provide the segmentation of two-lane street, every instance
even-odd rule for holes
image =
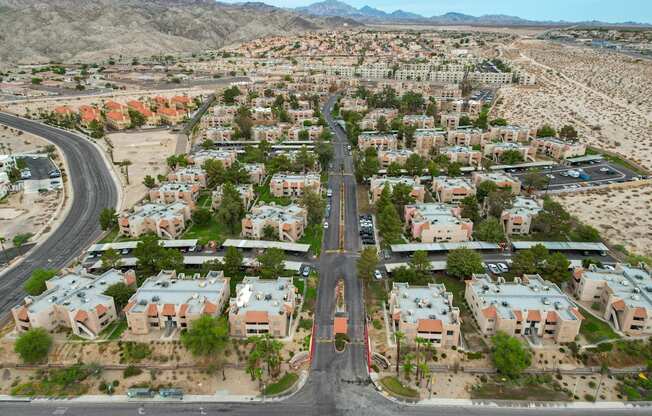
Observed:
[[[88,246],[96,241],[101,234],[98,219],[100,211],[104,208],[116,208],[118,197],[118,188],[110,171],[98,148],[86,139],[66,131],[4,113],[0,113],[0,123],[41,137],[58,146],[65,158],[68,166],[67,177],[72,189],[70,207],[59,227],[42,242],[26,254],[24,260],[18,265],[0,275],[0,291],[3,295],[0,299],[0,312],[6,313],[24,298],[23,283],[36,268],[61,269],[81,255]]]

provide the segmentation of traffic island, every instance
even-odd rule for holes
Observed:
[[[342,352],[344,351],[349,340],[348,336],[345,334],[339,333],[335,335],[335,348],[337,352]]]
[[[263,392],[265,396],[278,396],[282,395],[295,386],[296,382],[298,381],[299,377],[296,373],[288,372],[276,382],[266,386]]]
[[[381,379],[380,382],[381,385],[386,392],[397,398],[404,400],[408,400],[412,401],[421,399],[418,391],[410,387],[403,385],[400,380],[396,377],[392,376],[386,376]]]

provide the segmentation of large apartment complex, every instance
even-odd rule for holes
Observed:
[[[125,212],[121,214],[118,221],[121,234],[125,236],[137,237],[150,232],[154,233],[161,238],[174,239],[178,237],[185,230],[187,221],[191,218],[191,212],[190,207],[184,202],[179,201],[168,205],[164,204],[149,203],[135,209],[133,213]]]
[[[259,239],[264,237],[266,228],[273,230],[277,238],[282,241],[296,242],[302,236],[307,225],[307,210],[297,205],[281,206],[271,204],[269,205],[259,205],[253,208],[242,220],[242,236],[246,238]]]
[[[421,203],[423,204],[406,205],[404,208],[404,217],[405,223],[412,238],[424,243],[441,242],[462,242],[471,240],[473,229],[473,223],[468,219],[460,218],[461,208],[441,203]]]

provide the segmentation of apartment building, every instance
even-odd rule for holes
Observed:
[[[476,193],[475,187],[469,179],[465,178],[450,178],[443,176],[433,178],[432,191],[437,201],[444,203],[458,203],[463,199]]]
[[[252,202],[255,198],[254,188],[252,184],[243,184],[239,185],[234,185],[239,193],[245,209],[247,209]],[[218,185],[215,190],[212,191],[212,198],[211,207],[213,210],[217,210],[222,201],[223,189],[222,185]]]
[[[318,193],[320,192],[320,175],[316,173],[297,174],[281,173],[277,173],[272,176],[269,185],[271,194],[276,197],[301,197],[307,188]]]
[[[344,98],[340,100],[339,107],[340,113],[345,112],[367,112],[368,108],[366,100],[357,98]]]
[[[187,115],[187,111],[182,109],[170,108],[158,108],[157,111],[157,115],[160,119],[162,123],[169,125],[177,125],[182,123],[186,119]]]
[[[450,162],[456,162],[466,166],[474,166],[476,167],[481,165],[482,157],[482,153],[468,146],[449,146],[447,147],[443,147],[439,149],[439,153],[443,155],[447,156]]]
[[[422,204],[406,205],[404,208],[404,220],[407,228],[413,239],[423,243],[444,242],[460,242],[471,241],[473,229],[473,224],[469,219],[461,218],[461,207],[440,203],[420,203]]]
[[[422,157],[428,157],[434,150],[438,149],[446,144],[446,133],[444,130],[436,129],[416,129],[414,136],[414,151]]]
[[[270,227],[275,230],[275,233],[280,241],[284,241],[295,242],[301,238],[307,226],[307,212],[304,208],[294,204],[287,206],[278,206],[272,203],[268,205],[260,205],[253,207],[249,213],[242,219],[242,236],[246,238],[257,239],[261,239],[265,234],[265,228]]]
[[[195,320],[204,315],[219,316],[229,297],[229,279],[224,277],[223,271],[210,271],[203,277],[198,273],[191,276],[173,271],[162,271],[156,276],[148,278],[137,290],[123,310],[126,316],[129,330],[132,334],[141,335],[162,331],[166,336],[170,336],[174,331],[189,328]]]
[[[204,139],[210,140],[216,142],[224,142],[231,141],[235,132],[233,128],[229,127],[221,126],[217,126],[215,127],[211,127],[204,130],[204,136],[203,134]]]
[[[374,130],[378,128],[377,123],[381,117],[385,119],[388,126],[392,119],[398,116],[398,110],[393,108],[379,108],[373,110],[366,114],[364,118],[360,122],[360,128],[363,130]]]
[[[88,105],[83,105],[79,107],[80,122],[84,127],[88,128],[92,122],[96,122],[102,124],[102,117],[101,112],[98,108]]]
[[[117,270],[112,269],[100,275],[85,273],[71,273],[55,277],[45,282],[46,290],[39,296],[27,296],[23,304],[12,308],[11,312],[18,332],[23,332],[33,328],[42,328],[48,331],[53,331],[60,327],[70,328],[75,335],[88,339],[95,339],[103,329],[118,318],[113,298],[104,294],[107,288],[119,282],[135,288],[136,276],[133,270],[123,273]]]
[[[419,337],[428,340],[434,347],[445,348],[458,347],[460,340],[460,332],[461,322],[459,309],[453,306],[453,294],[448,292],[443,284],[430,283],[426,286],[411,286],[407,283],[393,282],[389,302],[390,312],[394,331],[399,331],[405,334],[406,341],[411,344]]]
[[[538,343],[543,339],[561,343],[572,342],[578,335],[583,318],[576,306],[558,286],[551,282],[543,280],[539,275],[526,275],[507,284],[501,276],[495,282],[486,274],[474,274],[471,280],[466,280],[465,298],[482,334],[489,336],[501,331],[511,336],[526,336]]]
[[[251,183],[256,185],[260,185],[264,180],[266,174],[265,165],[262,163],[244,163],[240,165],[249,175],[249,178]]]
[[[246,337],[267,334],[275,338],[288,337],[293,318],[292,315],[296,306],[297,301],[292,278],[286,277],[279,277],[275,280],[264,280],[257,277],[246,277],[236,287],[236,297],[230,299],[229,308],[229,318],[230,336],[235,337]]]
[[[418,129],[427,129],[435,127],[435,121],[432,116],[422,115],[405,115],[402,120],[403,124],[414,127]]]
[[[361,133],[358,137],[358,148],[363,151],[369,148],[374,148],[379,151],[382,150],[397,150],[398,138],[397,134],[391,133],[383,133],[372,131],[367,131]]]
[[[188,161],[196,166],[202,166],[209,159],[213,160],[217,160],[222,162],[224,168],[228,168],[236,161],[237,157],[237,152],[233,150],[219,150],[209,149],[207,150],[200,150],[188,156]]]
[[[160,123],[160,119],[159,115],[155,113],[148,107],[143,103],[137,100],[129,100],[127,104],[128,109],[136,112],[143,116],[145,120],[145,125],[150,126],[155,126]]]
[[[404,166],[407,160],[414,152],[410,150],[404,149],[398,150],[382,150],[378,152],[378,159],[381,167],[386,169],[390,164],[395,163],[401,166]]]
[[[460,113],[441,113],[440,116],[440,125],[447,130],[455,130],[459,128]]]
[[[259,125],[252,128],[252,135],[254,140],[259,141],[263,141],[274,142],[279,140],[283,135],[283,131],[280,126],[274,125]]]
[[[313,110],[309,109],[304,109],[298,108],[300,109],[289,109],[288,114],[291,121],[297,124],[301,124],[307,120],[312,120],[314,116]]]
[[[425,192],[425,187],[420,184],[420,180],[417,176],[413,178],[404,176],[400,177],[374,177],[370,181],[370,200],[372,203],[376,203],[382,193],[383,189],[387,186],[389,187],[389,191],[392,193],[394,186],[400,184],[406,185],[411,188],[410,195],[418,202],[424,202]]]
[[[207,178],[206,173],[201,167],[193,165],[185,167],[181,167],[172,172],[168,174],[168,181],[175,182],[184,182],[189,184],[193,184],[197,185],[201,188],[205,188],[207,185]]]
[[[619,263],[614,267],[608,268],[600,268],[595,265],[590,265],[588,269],[578,268],[574,270],[570,286],[575,296],[582,302],[590,303],[595,306],[602,318],[610,324],[615,330],[620,331],[629,336],[652,335],[652,273],[647,265],[641,264],[636,267]]]
[[[447,145],[454,146],[485,146],[490,140],[490,132],[484,132],[480,129],[474,128],[459,128],[457,129],[447,131],[446,138]]]
[[[74,111],[69,107],[64,105],[62,106],[58,106],[54,108],[53,113],[55,117],[59,120],[65,120],[66,118],[70,118],[74,116]]]
[[[267,107],[254,107],[251,112],[252,113],[252,117],[255,121],[260,122],[269,121],[273,120],[274,116],[274,115],[271,108]]]
[[[149,203],[134,209],[134,213],[124,212],[119,217],[119,225],[121,235],[132,237],[137,237],[150,232],[154,233],[161,238],[174,239],[181,235],[186,227],[187,222],[191,217],[191,208],[184,202],[177,202],[168,205]]]
[[[324,131],[323,126],[317,125],[313,125],[309,126],[297,126],[293,127],[288,130],[288,139],[297,141],[302,139],[300,135],[308,133],[306,139],[312,141],[317,140]],[[307,133],[301,133],[305,131]]]
[[[492,160],[497,163],[502,163],[503,154],[508,151],[513,152],[518,152],[525,163],[526,162],[533,160],[533,156],[535,151],[533,147],[523,144],[513,142],[497,143],[492,142],[485,145],[483,150],[484,156]]]
[[[507,235],[522,235],[529,234],[533,218],[542,210],[541,204],[537,201],[533,199],[516,196],[512,206],[504,210],[501,215],[501,222]]]
[[[498,140],[505,143],[527,143],[531,138],[536,136],[537,129],[524,126],[506,125],[508,126],[491,126],[490,129],[491,140]]]
[[[186,203],[193,210],[199,197],[200,187],[198,184],[183,182],[165,182],[160,184],[157,188],[150,189],[149,196],[151,202],[157,204],[169,204],[180,201]]]
[[[514,195],[520,194],[521,188],[521,183],[519,179],[507,173],[499,172],[472,172],[472,178],[473,182],[476,187],[480,185],[483,181],[488,181],[492,182],[498,186],[498,188],[507,189]]]
[[[131,120],[128,114],[118,111],[109,111],[105,114],[107,126],[116,130],[123,130],[129,128],[131,124]]]
[[[558,160],[581,156],[584,156],[586,152],[586,145],[578,141],[567,141],[552,137],[545,138],[534,138],[531,143],[531,145],[535,150],[537,154],[544,155],[552,158]]]

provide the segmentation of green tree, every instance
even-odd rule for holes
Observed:
[[[123,263],[120,253],[116,250],[112,248],[109,248],[102,254],[101,259],[102,267],[107,270],[121,267]]]
[[[308,216],[308,224],[312,225],[321,224],[324,216],[324,212],[326,205],[326,203],[320,194],[309,189],[306,189],[300,198],[300,205],[305,208],[306,208]]]
[[[137,111],[130,108],[128,110],[128,114],[130,118],[131,121],[130,128],[136,128],[140,127],[145,124],[146,120],[143,114],[138,111]]]
[[[212,218],[212,215],[209,209],[203,208],[197,208],[192,214],[192,219],[193,223],[202,226],[209,224]]]
[[[133,252],[139,273],[137,275],[138,285],[140,286],[145,279],[156,274],[161,270],[176,270],[178,271],[183,269],[183,254],[178,250],[171,248],[165,248],[159,244],[159,240],[157,236],[153,234],[147,234],[142,237]]]
[[[402,169],[400,165],[396,162],[391,162],[387,168],[387,175],[393,177],[397,177],[401,176],[402,172],[401,171]]]
[[[489,217],[478,225],[475,230],[475,238],[480,241],[490,242],[495,243],[499,243],[505,241],[505,236],[504,231],[502,225],[500,221],[494,217]]]
[[[221,354],[225,349],[228,344],[229,338],[229,331],[228,322],[225,317],[215,317],[208,315],[204,315],[193,322],[189,329],[181,333],[181,341],[185,348],[189,350],[194,356],[215,356]]]
[[[584,242],[597,242],[601,241],[601,237],[598,230],[590,225],[584,224],[579,224],[571,231],[571,239],[575,241]]]
[[[399,215],[403,215],[405,205],[409,205],[415,203],[415,198],[411,195],[412,189],[409,185],[402,183],[397,183],[393,188],[391,197],[395,207]],[[400,218],[399,223],[400,225]]]
[[[202,168],[206,173],[207,181],[207,185],[209,189],[213,189],[219,185],[223,184],[225,180],[226,173],[222,162],[218,160],[213,159],[209,159],[204,162]]]
[[[235,102],[235,98],[240,95],[241,95],[241,92],[238,87],[234,85],[234,86],[224,90],[222,96],[224,103],[228,105],[233,105]]]
[[[447,168],[447,172],[448,176],[453,177],[461,176],[462,173],[461,168],[461,164],[458,162],[453,162],[448,164]]]
[[[250,110],[246,107],[243,106],[239,108],[237,113],[234,119],[234,122],[238,128],[238,132],[240,136],[246,140],[251,140],[251,130],[253,126],[253,122]]]
[[[33,328],[19,335],[14,345],[14,350],[21,358],[26,363],[33,364],[45,361],[52,345],[52,339],[45,329],[39,328]]]
[[[550,125],[546,124],[539,128],[536,133],[537,137],[541,138],[546,137],[555,137],[556,135],[556,130],[552,127]]]
[[[128,286],[123,282],[119,282],[110,286],[104,291],[104,295],[112,297],[114,301],[116,310],[121,311],[127,304],[131,298],[135,293],[135,288]]]
[[[320,139],[315,142],[314,152],[316,153],[320,164],[323,170],[325,170],[334,157],[334,149],[332,144],[326,141]]]
[[[499,332],[492,337],[493,346],[492,353],[492,361],[499,374],[511,379],[515,379],[519,377],[524,370],[531,365],[531,352],[517,338],[509,336],[503,332]]]
[[[372,280],[375,271],[378,265],[379,261],[378,255],[376,249],[373,247],[365,247],[362,251],[360,256],[357,262],[357,273],[359,278],[367,282]]]
[[[151,189],[156,187],[156,183],[155,178],[150,175],[146,175],[143,180],[143,184],[148,188]]]
[[[103,137],[105,132],[104,125],[100,122],[97,120],[93,120],[89,123],[88,127],[90,132],[90,136],[95,139],[99,139]]]
[[[504,164],[512,165],[524,162],[523,156],[518,150],[510,149],[503,152],[500,156],[500,162]]]
[[[475,224],[480,221],[480,213],[478,205],[478,201],[475,195],[470,195],[460,200],[460,206],[461,210],[460,214],[462,218],[467,218],[471,220]]]
[[[488,214],[497,218],[501,216],[503,211],[513,206],[514,196],[509,190],[498,189],[498,190],[492,192],[486,197],[485,201],[487,212]]]
[[[564,254],[559,252],[556,252],[549,255],[542,266],[542,275],[545,279],[553,282],[554,283],[561,284],[569,280],[571,276],[571,272],[569,270],[570,262]]]
[[[531,274],[537,273],[538,269],[536,259],[534,253],[530,250],[521,250],[516,253],[513,258],[512,265],[512,270],[516,275]]]
[[[405,164],[405,168],[410,176],[422,176],[425,166],[425,162],[421,156],[415,153],[408,157]]]
[[[38,296],[46,290],[46,281],[57,275],[57,271],[52,269],[44,269],[40,268],[34,270],[31,275],[29,279],[24,283],[24,288],[26,293],[32,296]]]
[[[100,226],[102,230],[108,230],[116,226],[117,226],[117,215],[115,209],[111,208],[105,208],[100,212],[99,219]]]
[[[577,138],[578,134],[575,128],[571,125],[565,125],[560,129],[559,134],[561,138],[572,140]]]
[[[397,210],[394,204],[388,204],[382,208],[377,217],[378,229],[383,241],[382,243],[385,247],[392,244],[400,243],[402,240],[402,224]]]
[[[389,127],[387,123],[387,119],[383,116],[380,116],[376,121],[376,129],[380,132],[387,132],[389,131]]]
[[[476,197],[478,202],[482,204],[487,196],[491,193],[499,189],[497,185],[494,182],[486,180],[481,182],[476,189]]]
[[[431,268],[431,263],[428,257],[428,252],[421,250],[417,250],[419,251],[415,251],[410,261],[409,266],[414,269],[417,274],[421,277],[425,276],[430,272]]]
[[[425,105],[425,101],[423,95],[419,93],[411,91],[407,91],[401,96],[400,103],[400,108],[403,113],[413,114],[418,113],[422,111]]]
[[[278,231],[277,228],[269,224],[268,224],[263,227],[262,239],[265,240],[270,241],[274,241],[279,239]]]
[[[549,182],[549,178],[543,174],[540,170],[534,169],[529,171],[524,175],[523,180],[523,184],[526,190],[531,193],[534,190],[542,190],[547,186]]]
[[[228,229],[230,233],[235,234],[239,228],[242,219],[245,213],[245,209],[239,192],[233,184],[227,182],[222,187],[222,199],[217,211],[216,216],[219,223],[224,225]]]
[[[464,248],[450,250],[447,256],[447,274],[462,279],[469,277],[473,274],[481,273],[485,270],[482,265],[482,257],[476,251]]]
[[[561,204],[548,197],[544,198],[543,208],[538,214],[533,217],[532,224],[533,231],[539,232],[545,235],[549,239],[564,240],[570,231],[571,227],[571,215],[565,210]]]
[[[21,252],[21,248],[30,240],[33,235],[32,233],[19,233],[14,236],[12,240],[14,246],[17,250],[20,254]]]
[[[243,256],[241,252],[235,247],[229,245],[226,250],[224,258],[224,265],[223,267],[225,275],[229,277],[238,277],[241,275],[241,271],[243,263]]]
[[[260,266],[260,276],[264,279],[276,278],[284,273],[286,256],[283,250],[276,248],[269,248],[259,255],[256,258]]]

